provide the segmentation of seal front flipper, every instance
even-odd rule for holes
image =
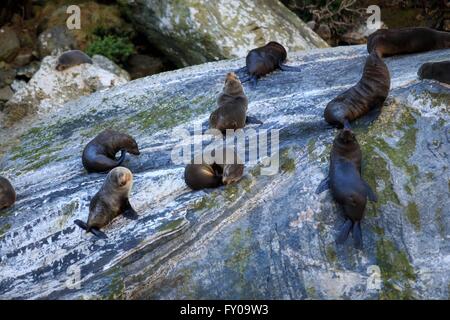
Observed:
[[[90,228],[89,232],[90,232],[96,236],[97,237],[102,239],[106,239],[108,238],[106,234],[98,229],[98,228],[93,227],[91,228]]]
[[[364,184],[367,192],[368,199],[373,202],[377,202],[377,196],[370,186],[367,182],[363,181]]]
[[[132,220],[137,220],[139,217],[136,211],[134,210],[129,202],[129,200],[127,200],[127,203],[126,203],[124,212],[121,214],[126,218]]]
[[[343,244],[347,239],[353,224],[351,220],[349,219],[347,219],[340,229],[338,235],[335,240],[337,244]]]
[[[246,124],[263,124],[263,122],[259,120],[255,117],[251,116],[246,116]]]
[[[75,224],[84,230],[87,230],[88,228],[87,224],[86,223],[82,221],[77,219],[77,220],[74,221]]]
[[[328,190],[330,188],[329,183],[329,177],[326,177],[325,179],[321,181],[321,182],[314,193],[319,194],[326,190]]]
[[[279,67],[282,71],[293,72],[301,72],[301,68],[299,67],[290,66],[286,65],[280,63],[279,66]]]
[[[353,225],[353,229],[352,232],[354,244],[355,248],[360,249],[364,248],[363,247],[362,239],[361,226],[359,221],[355,221]]]

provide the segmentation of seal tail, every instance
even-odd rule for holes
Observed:
[[[118,160],[117,158],[117,166],[120,166],[125,159],[126,153],[126,151],[125,150],[121,150],[121,154],[119,158]]]
[[[354,244],[355,248],[360,249],[362,249],[363,245],[362,241],[362,237],[361,226],[359,221],[355,222],[354,221],[352,233],[353,237]]]
[[[340,229],[337,237],[336,238],[336,243],[339,244],[343,244],[347,239],[351,229],[352,229],[353,224],[351,220],[349,219],[347,219]]]

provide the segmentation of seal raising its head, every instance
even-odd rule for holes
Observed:
[[[58,58],[57,64],[56,66],[56,70],[61,71],[71,67],[85,63],[93,64],[91,63],[93,63],[90,57],[83,52],[79,50],[72,50],[62,53]]]
[[[80,220],[76,220],[73,222],[81,228],[101,238],[105,238],[107,236],[99,230],[107,225],[116,217],[121,214],[126,217],[133,220],[138,218],[137,214],[129,202],[129,196],[133,182],[133,175],[129,169],[122,167],[117,167],[110,171],[105,180],[100,190],[95,195],[90,202],[88,219],[86,223]]]

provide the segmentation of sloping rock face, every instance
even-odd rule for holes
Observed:
[[[10,122],[16,121],[33,112],[45,113],[53,109],[58,108],[64,103],[92,93],[99,90],[126,83],[130,78],[124,69],[119,72],[110,70],[109,66],[114,64],[105,57],[98,56],[93,64],[83,64],[72,67],[62,71],[57,71],[55,68],[57,64],[57,56],[48,56],[43,59],[39,69],[30,80],[25,87],[16,92],[12,98],[7,102],[5,112],[7,115],[5,121]]]
[[[249,50],[275,40],[287,47],[291,51],[296,51],[329,46],[291,11],[275,0],[244,1],[229,0],[209,1],[202,0],[174,1],[141,0],[135,1],[119,0],[122,10],[139,30],[156,46],[179,67],[203,63],[226,58],[244,57]]]
[[[329,152],[336,130],[327,128],[321,119],[326,103],[359,80],[367,54],[364,45],[291,54],[291,64],[302,66],[303,72],[276,72],[261,80],[256,88],[246,87],[250,113],[263,121],[264,125],[245,129],[279,129],[280,151],[280,171],[274,175],[261,175],[263,164],[247,164],[244,177],[239,183],[216,189],[193,192],[184,185],[183,166],[171,162],[171,151],[181,140],[173,131],[182,128],[192,131],[194,124],[203,124],[215,108],[215,100],[222,88],[225,73],[244,65],[243,59],[204,64],[137,80],[66,104],[59,111],[38,117],[32,122],[1,130],[0,170],[16,187],[18,200],[14,207],[0,213],[0,298],[96,299],[101,298],[216,298],[325,299],[448,298],[450,281],[449,202],[449,88],[432,81],[419,81],[415,73],[424,62],[448,59],[450,49],[385,59],[391,73],[392,83],[390,95],[379,117],[373,122],[363,119],[353,125],[363,151],[363,176],[378,194],[379,203],[369,205],[362,224],[364,251],[355,250],[350,239],[343,247],[334,243],[335,232],[344,221],[329,192],[317,195],[313,192],[327,173]],[[128,156],[124,164],[134,172],[135,180],[130,201],[141,217],[135,222],[120,217],[104,230],[109,238],[101,241],[75,227],[73,219],[87,219],[89,200],[100,187],[105,175],[87,174],[82,167],[80,156],[84,145],[104,128],[114,128],[133,134],[142,149],[141,157]]]

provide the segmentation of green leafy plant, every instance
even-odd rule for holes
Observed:
[[[135,52],[134,46],[130,40],[126,38],[113,35],[109,35],[101,37],[96,37],[89,45],[86,51],[88,55],[92,56],[96,54],[102,55],[112,60],[117,63],[121,64],[125,62],[129,55]]]

